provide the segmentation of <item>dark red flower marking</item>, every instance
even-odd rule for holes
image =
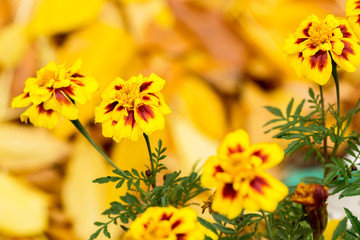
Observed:
[[[112,122],[112,126],[115,126],[117,123],[117,121],[113,120]]]
[[[347,28],[346,25],[339,25],[339,27],[343,35],[343,38],[350,38],[352,35]]]
[[[64,94],[63,92],[57,89],[56,91],[55,89],[54,95],[56,100],[61,104],[71,105],[72,103]]]
[[[342,40],[343,44],[344,42],[344,47],[340,56],[339,54],[338,56],[348,61],[349,59],[348,60],[348,55],[350,54],[354,55],[354,53],[351,43]]]
[[[360,15],[358,15],[358,19],[357,19],[356,23],[360,24]]]
[[[308,24],[305,28],[304,30],[303,28],[303,34],[308,37],[310,37],[309,33],[308,33],[311,26],[312,26],[312,22],[308,23]]]
[[[360,0],[356,1],[354,4],[356,5],[355,9],[360,9]]]
[[[236,153],[240,153],[244,151],[244,149],[240,146],[242,145],[238,144],[234,147],[228,147],[228,155],[230,155]]]
[[[48,109],[50,110],[46,110],[43,106],[43,103],[40,104],[36,106],[37,109],[39,114],[46,114],[47,116],[51,116],[54,111],[55,110]]]
[[[140,87],[140,92],[147,90],[151,85],[153,82],[151,81],[149,82],[144,82]]]
[[[147,105],[143,105],[141,106],[136,109],[137,111],[137,112],[144,121],[148,122],[149,117],[152,118],[154,118],[154,113],[151,108],[151,107]]]
[[[73,87],[70,85],[69,86],[65,88],[61,88],[61,89],[65,94],[69,96],[74,95]]]
[[[80,86],[84,87],[85,85],[83,82],[76,79],[73,79],[71,80],[72,82],[73,83]]]
[[[116,101],[112,103],[107,105],[105,108],[106,112],[105,110],[105,114],[113,111],[116,106],[117,106],[118,102]]]
[[[122,88],[122,86],[120,85],[116,85],[114,86],[115,90],[121,90]]]
[[[214,177],[217,173],[221,172],[225,172],[224,171],[221,167],[220,165],[216,166],[215,165],[215,170],[213,174]]]
[[[30,94],[28,91],[23,97],[23,99],[27,98],[31,95]]]
[[[264,178],[257,176],[250,182],[250,186],[256,191],[261,194],[263,194],[263,187],[265,186],[269,186],[269,185]]]
[[[148,96],[144,96],[141,98],[145,101],[151,100],[150,99],[150,97]]]
[[[256,156],[262,159],[263,163],[267,162],[268,160],[268,155],[265,155],[261,153],[261,150],[258,150],[254,152],[253,151],[252,155]]]
[[[237,194],[237,193],[233,188],[233,184],[231,183],[226,183],[222,191],[222,194],[224,198],[228,198],[232,199],[236,198]]]
[[[299,44],[305,41],[306,40],[308,39],[306,38],[300,38],[298,39],[297,39],[295,43],[298,44]]]
[[[160,219],[160,221],[165,221],[163,220],[168,221],[169,221],[173,214],[174,213],[166,214],[168,213],[163,213]]]
[[[131,125],[131,126],[133,129],[135,125],[134,112],[135,111],[131,110],[129,111],[128,112],[128,116],[125,116],[125,125]]]
[[[71,77],[71,78],[75,78],[84,77],[84,76],[78,73],[74,73]]]
[[[325,68],[328,63],[329,65],[329,60],[327,52],[322,50],[319,50],[319,51],[315,53],[316,54],[310,57],[310,61],[311,69],[318,68],[319,71],[321,72]]]
[[[178,240],[186,240],[186,234],[184,233],[180,234],[178,234],[176,235],[177,239]]]
[[[181,220],[179,219],[177,220],[171,225],[171,229],[173,229],[180,225],[181,224]]]

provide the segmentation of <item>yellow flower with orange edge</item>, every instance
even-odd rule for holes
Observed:
[[[278,202],[285,198],[288,193],[288,189],[282,182],[265,172],[265,170],[274,166],[282,161],[284,154],[282,149],[277,144],[265,143],[259,143],[251,145],[249,135],[241,129],[234,132],[229,133],[221,143],[218,148],[216,156],[212,156],[205,162],[201,178],[201,182],[205,187],[216,188],[211,207],[212,210],[226,216],[231,219],[237,217],[243,210],[256,211],[260,210],[273,211],[276,209]]]
[[[51,129],[55,127],[59,121],[59,117],[62,116],[70,120],[77,120],[79,115],[79,110],[76,104],[78,103],[83,104],[90,99],[93,92],[98,89],[98,84],[94,78],[84,76],[79,73],[82,64],[81,60],[77,60],[73,65],[63,64],[58,65],[52,61],[44,67],[39,70],[36,77],[28,78],[25,83],[25,87],[23,93],[13,99],[12,106],[14,108],[28,107],[28,109],[20,115],[21,121],[27,122],[28,120],[36,126],[45,127]]]
[[[165,80],[152,73],[149,77],[143,77],[141,74],[133,77],[126,81],[120,78],[116,78],[107,88],[102,95],[102,101],[99,106],[95,108],[95,122],[102,123],[102,132],[105,137],[113,138],[117,142],[125,138],[135,141],[144,133],[148,135],[157,130],[163,129],[165,122],[164,115],[169,114],[171,111],[165,102],[164,98],[160,91],[165,86]]]
[[[290,64],[295,70],[298,76],[302,76],[321,85],[326,84],[332,74],[333,66],[332,60],[343,69],[349,72],[354,72],[360,63],[360,47],[357,39],[346,20],[342,18],[336,18],[330,14],[325,19],[320,21],[315,15],[312,15],[302,22],[294,34],[291,34],[285,42],[284,50],[288,55],[288,59]]]

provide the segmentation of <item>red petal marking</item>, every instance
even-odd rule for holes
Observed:
[[[358,19],[357,19],[356,23],[360,24],[360,15],[358,15]]]
[[[62,104],[71,105],[72,103],[64,94],[63,92],[57,89],[57,91],[56,89],[54,93],[55,99],[59,102],[57,103]]]
[[[181,220],[180,219],[176,221],[171,225],[171,229],[173,229],[180,225],[181,224]]]
[[[259,150],[252,153],[252,155],[254,155],[262,159],[263,163],[267,162],[268,160],[268,156],[267,155],[263,155],[261,154],[261,150]]]
[[[357,1],[353,4],[358,5],[354,8],[356,9],[360,9],[360,0]]]
[[[84,77],[84,76],[78,73],[74,73],[71,77],[72,78]]]
[[[178,240],[186,240],[186,234],[184,233],[180,234],[178,234],[176,235],[177,239]]]
[[[216,174],[216,173],[223,172],[225,171],[220,167],[222,166],[219,165],[217,166],[215,166],[215,170],[213,174],[214,177]]]
[[[148,96],[144,96],[141,98],[145,101],[151,100],[150,99],[150,97]]]
[[[23,97],[23,99],[28,98],[30,95],[28,91]]]
[[[348,30],[346,26],[347,25],[339,25],[339,27],[343,35],[343,38],[350,38],[352,35]]]
[[[242,145],[238,144],[234,147],[228,147],[228,155],[230,155],[236,153],[240,153],[244,151],[244,149],[240,146]]]
[[[131,110],[129,111],[128,112],[128,116],[125,117],[125,125],[126,125],[130,124],[133,129],[135,125],[134,112],[135,111]]]
[[[143,224],[144,228],[147,228],[149,224],[149,222]]]
[[[269,185],[264,178],[257,176],[250,182],[250,186],[256,191],[261,194],[263,194],[263,189],[261,189],[265,186],[269,186]]]
[[[138,114],[139,114],[144,121],[148,122],[148,118],[151,117],[149,118],[154,118],[154,114],[150,107],[151,106],[145,105],[143,105],[141,106],[136,109]]]
[[[122,88],[122,86],[120,85],[116,85],[114,86],[115,90],[121,90]]]
[[[301,51],[298,55],[298,59],[299,57],[302,61],[304,59],[303,56],[302,52]]]
[[[64,92],[67,96],[74,96],[73,88],[70,84],[69,86],[65,88],[61,88],[60,90]]]
[[[151,81],[149,82],[144,82],[140,87],[140,92],[141,92],[148,89],[151,85],[153,82]]]
[[[114,120],[113,122],[112,120],[112,126],[115,126],[117,123],[118,122]]]
[[[85,85],[83,82],[77,79],[71,79],[71,82],[79,86],[80,86],[84,87]]]
[[[233,188],[233,184],[229,183],[226,183],[224,187],[222,193],[223,197],[226,198],[234,199],[237,195],[237,193]]]
[[[44,109],[43,104],[42,102],[41,104],[37,105],[37,107],[39,114],[45,114],[49,116],[51,116],[54,111],[55,110],[50,109],[48,110]]]
[[[319,50],[316,54],[310,57],[311,70],[317,67],[320,72],[322,71],[329,62],[328,55],[326,51],[320,50]]]
[[[306,38],[300,38],[298,39],[297,39],[295,43],[298,44],[299,44],[305,41],[306,40],[308,39]]]
[[[169,218],[171,218],[173,214],[171,212],[168,216],[166,213],[163,213],[160,219],[160,221],[166,220],[167,221],[171,219]]]
[[[308,33],[311,26],[312,26],[312,22],[308,23],[308,24],[304,30],[303,28],[303,34],[308,37],[310,37],[309,33]]]
[[[342,51],[341,55],[337,55],[340,57],[348,61],[349,61],[348,56],[350,54],[354,55],[354,50],[353,52],[352,46],[349,42],[345,41],[341,41],[344,43],[344,47]]]
[[[105,114],[113,111],[116,106],[117,106],[118,102],[116,101],[112,103],[107,105],[105,108],[106,112],[105,110]]]

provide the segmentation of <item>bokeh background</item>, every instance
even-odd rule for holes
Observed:
[[[69,121],[64,121],[52,131],[20,123],[19,116],[24,109],[10,109],[11,99],[21,93],[26,79],[36,75],[36,71],[52,60],[58,63],[73,62],[79,58],[83,60],[82,74],[92,76],[98,80],[100,88],[90,103],[80,107],[81,113],[80,119],[97,142],[101,144],[117,165],[123,169],[137,168],[143,170],[148,162],[145,140],[141,139],[137,142],[123,141],[117,144],[101,135],[101,126],[94,123],[93,108],[99,104],[101,93],[110,81],[119,76],[126,79],[134,75],[154,73],[167,80],[164,92],[166,100],[173,112],[167,117],[165,129],[150,136],[153,147],[160,137],[168,148],[166,163],[170,171],[181,169],[184,173],[188,173],[197,162],[199,167],[210,155],[215,153],[218,144],[227,132],[243,127],[249,132],[252,142],[277,142],[286,148],[287,142],[272,139],[272,134],[264,134],[263,125],[272,118],[263,106],[275,106],[283,110],[292,97],[298,103],[307,96],[308,87],[313,87],[317,91],[317,86],[296,76],[282,51],[284,40],[309,15],[314,14],[323,19],[329,12],[339,17],[345,17],[345,0],[120,0],[0,0],[0,240],[17,239],[73,239],[86,240],[96,229],[92,222],[106,220],[100,213],[126,190],[92,183],[93,179],[111,174],[111,168],[75,129]],[[354,105],[360,95],[360,73],[347,73],[340,71],[343,111]],[[305,167],[314,166],[311,160],[304,164],[305,149],[288,159],[272,173],[281,178],[288,178],[296,171]],[[326,102],[335,104],[335,90],[332,83],[324,86]],[[111,231],[115,240],[120,234],[120,229],[115,227]],[[359,119],[354,119],[353,129],[359,129]]]

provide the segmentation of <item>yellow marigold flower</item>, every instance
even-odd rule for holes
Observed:
[[[120,78],[115,79],[102,94],[102,101],[99,106],[95,108],[95,122],[102,122],[102,131],[104,136],[112,138],[117,142],[124,138],[127,138],[136,141],[143,132],[148,135],[157,130],[164,128],[164,115],[172,112],[166,104],[163,95],[159,92],[164,86],[165,80],[152,73],[149,77],[143,77],[141,74],[136,77],[135,76],[126,81]]]
[[[23,93],[13,99],[12,104],[13,108],[30,106],[20,117],[22,121],[27,122],[28,120],[36,126],[40,126],[52,129],[58,124],[60,115],[70,120],[74,120],[78,119],[79,111],[76,103],[84,104],[88,100],[90,99],[92,94],[98,87],[98,85],[95,79],[90,77],[86,77],[77,72],[80,70],[82,62],[79,60],[72,65],[63,64],[59,65],[52,61],[47,65],[38,71],[36,77],[28,78],[25,83],[25,87]]]
[[[261,143],[251,145],[249,135],[243,130],[238,130],[228,134],[218,148],[216,156],[209,157],[204,166],[201,178],[202,184],[207,187],[215,187],[216,189],[213,201],[211,207],[213,211],[221,213],[231,219],[237,217],[243,209],[253,211],[263,210],[272,211],[276,209],[278,202],[282,200],[288,193],[288,188],[281,182],[264,171],[274,166],[282,161],[284,154],[283,150],[277,144]]]
[[[286,38],[284,50],[288,55],[289,62],[295,70],[297,74],[322,85],[326,83],[330,77],[332,72],[332,59],[341,67],[347,71],[354,72],[360,63],[360,47],[357,39],[353,33],[349,25],[345,19],[336,18],[332,15],[328,15],[324,20],[320,21],[314,14],[304,20],[294,34],[291,34],[287,40]]]
[[[197,220],[197,213],[192,209],[188,207],[179,209],[169,206],[171,207],[150,207],[140,216],[136,218],[134,222],[131,223],[129,231],[125,235],[125,240],[196,240],[203,240],[205,236],[200,230],[199,224]]]
[[[348,21],[348,22],[358,39],[360,39],[360,1],[356,0],[348,0],[346,3],[346,17]]]

